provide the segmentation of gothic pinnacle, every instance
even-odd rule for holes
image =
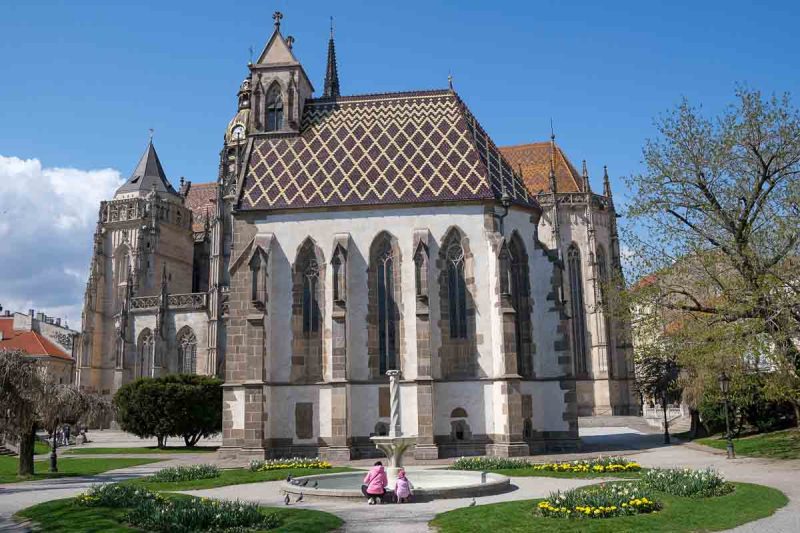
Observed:
[[[612,198],[612,193],[610,185],[610,182],[606,165],[604,165],[603,188],[603,194],[608,198]]]
[[[333,17],[331,17],[330,37],[328,45],[327,68],[324,83],[323,98],[335,98],[340,96],[340,89],[337,64],[336,59],[334,38],[333,29]]]
[[[591,192],[591,188],[589,180],[589,176],[587,166],[585,158],[582,162],[582,176],[583,180],[584,192]]]

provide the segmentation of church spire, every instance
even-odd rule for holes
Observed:
[[[550,183],[550,188],[552,193],[557,193],[557,183],[555,171],[555,162],[556,152],[555,137],[551,119],[551,130],[550,163],[549,179]]]
[[[604,196],[610,199],[612,197],[612,193],[607,168],[604,164],[604,172],[603,183],[604,187],[603,192]]]
[[[340,96],[340,90],[338,74],[335,51],[333,17],[331,17],[330,36],[328,46],[327,66],[324,84],[323,98],[335,98]]]
[[[582,163],[582,176],[583,182],[584,192],[591,192],[591,186],[589,180],[589,176],[587,166],[585,158]]]

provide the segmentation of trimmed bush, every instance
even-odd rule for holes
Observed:
[[[547,499],[538,504],[538,511],[542,516],[559,518],[592,519],[649,513],[659,510],[660,505],[645,488],[636,483],[614,483],[570,490],[563,492],[558,491],[550,494]]]
[[[163,468],[148,478],[149,481],[160,482],[177,482],[220,477],[220,471],[217,466],[206,464],[173,467]]]
[[[189,499],[171,499],[164,501],[148,501],[136,507],[125,518],[130,524],[147,531],[185,533],[200,531],[243,531],[261,529],[272,529],[278,527],[280,522],[275,513],[263,514],[255,503],[247,503],[236,501],[221,501],[204,498],[193,498]]]
[[[517,469],[528,468],[532,465],[529,461],[522,459],[513,459],[494,457],[485,457],[480,456],[476,457],[461,457],[454,462],[451,468],[458,470],[474,470],[483,471],[496,470]]]
[[[651,489],[677,496],[692,497],[707,497],[723,495],[729,493],[733,490],[733,485],[726,482],[722,476],[713,469],[709,468],[702,470],[687,469],[653,469],[646,472],[642,478],[643,485]]]
[[[251,461],[249,469],[254,472],[261,472],[274,470],[302,468],[315,469],[328,469],[332,467],[330,463],[319,458],[298,458],[280,459],[256,460]]]
[[[135,507],[145,502],[153,502],[165,500],[162,496],[147,489],[137,487],[132,485],[110,484],[104,484],[100,485],[93,485],[90,489],[76,497],[75,502],[79,505],[91,507],[101,507],[122,508]]]

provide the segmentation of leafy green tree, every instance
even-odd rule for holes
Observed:
[[[739,89],[736,104],[715,118],[705,117],[700,109],[685,101],[657,121],[658,137],[647,142],[643,152],[647,172],[628,178],[637,200],[628,211],[628,224],[625,233],[633,278],[642,279],[655,273],[655,280],[640,307],[652,306],[664,312],[678,313],[677,321],[690,320],[695,339],[684,336],[686,353],[704,353],[707,369],[725,369],[730,354],[739,361],[757,354],[768,359],[770,372],[763,372],[763,390],[771,400],[792,402],[798,424],[800,419],[800,266],[800,114],[787,95],[766,98],[756,91]]]
[[[222,382],[218,379],[205,376],[172,374],[158,378],[142,378],[121,387],[114,397],[118,423],[122,429],[144,438],[156,437],[160,448],[165,447],[167,437],[182,437],[187,446],[194,446],[199,439],[221,431],[222,419]]]

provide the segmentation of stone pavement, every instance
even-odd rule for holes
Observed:
[[[723,452],[694,444],[663,445],[661,434],[655,434],[642,427],[629,427],[588,427],[580,429],[585,446],[582,454],[535,456],[535,461],[564,460],[595,456],[599,453],[625,455],[648,467],[682,467],[701,468],[709,466],[716,468],[730,480],[757,483],[774,487],[784,492],[790,500],[789,504],[772,516],[738,528],[737,532],[800,533],[800,461],[774,461],[750,458],[727,460]],[[112,482],[149,474],[165,466],[215,461],[213,453],[177,456],[147,456],[153,458],[164,458],[163,462],[128,468],[91,477],[58,479],[0,485],[0,532],[4,527],[13,527],[9,517],[22,508],[45,501],[73,496],[81,492],[93,483]],[[464,498],[402,505],[369,506],[365,503],[353,502],[313,501],[300,503],[297,507],[318,509],[334,513],[346,520],[344,531],[372,531],[394,528],[399,531],[428,531],[427,522],[440,512],[469,505],[471,498]],[[476,498],[479,505],[504,501],[542,497],[554,490],[561,490],[600,482],[598,479],[587,480],[528,477],[511,479],[516,489],[510,493]],[[284,505],[279,490],[280,482],[268,482],[186,492],[209,497],[255,501],[268,505]],[[354,466],[367,466],[372,460],[354,461]],[[109,439],[103,446],[124,445]],[[430,466],[446,464],[448,460],[426,463]],[[227,463],[220,466],[234,466]]]

